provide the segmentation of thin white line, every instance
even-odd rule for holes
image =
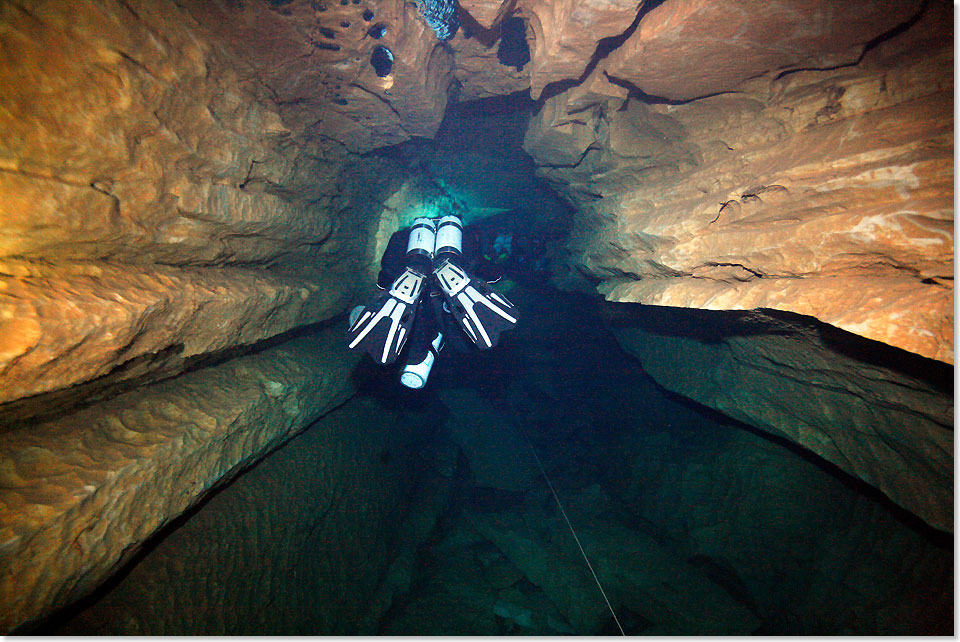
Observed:
[[[515,423],[520,427],[528,446],[533,454],[540,470],[544,477],[562,514],[593,577],[610,612],[620,631],[622,636],[626,636],[625,632],[616,615],[597,575],[563,507],[550,479],[547,474],[537,453],[523,425],[516,416],[511,407],[514,417]]]

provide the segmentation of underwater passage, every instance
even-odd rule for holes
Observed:
[[[56,0],[0,3],[0,157],[0,633],[48,634],[953,635],[954,140],[952,5],[942,0],[842,0],[588,2],[580,0]]]
[[[953,536],[935,531],[873,490],[807,452],[664,391],[616,342],[601,306],[584,296],[558,293],[539,280],[519,280],[508,292],[525,316],[496,349],[438,359],[426,387],[412,390],[399,383],[400,362],[386,369],[366,357],[352,374],[359,394],[263,460],[162,535],[132,567],[86,603],[55,618],[40,632],[58,634],[209,634],[570,635],[619,634],[618,623],[628,635],[768,635],[943,634],[953,629]],[[342,324],[283,345],[285,351],[312,351],[326,333],[343,338]]]

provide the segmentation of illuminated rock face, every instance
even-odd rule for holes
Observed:
[[[930,4],[920,16],[915,6],[860,5],[844,20],[845,4],[781,3],[767,9],[679,0],[654,6],[582,80],[549,97],[528,128],[525,145],[547,180],[576,207],[577,215],[557,276],[561,285],[599,291],[608,301],[713,310],[777,309],[798,313],[853,333],[947,364],[953,364],[953,115],[952,48],[944,29],[951,11],[942,3]],[[891,363],[878,369],[809,337],[786,341],[772,325],[767,338],[751,333],[718,346],[626,329],[619,333],[623,344],[666,387],[769,432],[789,438],[875,486],[938,528],[952,530],[952,396],[949,390],[919,384]],[[877,376],[864,388],[852,374],[858,367]],[[930,363],[928,371],[944,370],[943,363]],[[791,409],[788,401],[811,400]],[[888,415],[892,403],[903,415]]]
[[[568,258],[570,268],[600,282],[596,288],[610,301],[718,309],[774,308],[802,313],[848,331],[942,361],[953,363],[952,101],[951,52],[948,43],[929,34],[938,17],[916,24],[912,49],[894,48],[896,40],[870,51],[861,63],[826,71],[800,71],[777,78],[767,76],[725,87],[726,93],[678,104],[649,103],[615,94],[584,104],[581,86],[551,98],[528,130],[526,148],[540,163],[542,172],[579,210]],[[667,3],[642,20],[634,37],[645,34],[644,24],[673,3]],[[614,54],[601,64],[621,65]],[[704,67],[714,58],[703,55]]]
[[[918,0],[893,4],[879,0],[856,3],[793,1],[772,3],[756,0],[740,1],[683,0],[678,2],[666,2],[652,9],[603,65],[605,73],[618,80],[628,82],[650,96],[682,101],[730,91],[743,81],[774,72],[779,74],[800,69],[826,69],[855,64],[859,60],[865,44],[906,23],[917,15],[922,3]]]
[[[453,69],[451,55],[404,3],[295,3],[27,2],[0,6],[0,82],[9,89],[0,93],[0,494],[1,514],[0,626],[4,631],[35,620],[93,590],[160,528],[221,484],[353,393],[348,376],[358,357],[345,351],[339,326],[313,343],[304,339],[213,367],[196,368],[279,334],[329,319],[366,294],[379,220],[388,200],[409,178],[397,162],[359,157],[358,152],[435,132],[442,117]],[[391,76],[379,78],[368,59],[378,42],[389,46],[397,58]],[[383,39],[368,38],[367,29],[381,22],[389,25]],[[331,454],[328,466],[347,469],[351,463]]]
[[[741,313],[658,309],[653,315],[634,309],[633,317],[620,319],[615,334],[622,347],[640,360],[645,370],[664,387],[764,431],[800,445],[885,493],[890,499],[937,528],[948,532],[953,529],[953,409],[951,368],[870,342],[793,315],[755,312]]]
[[[0,497],[6,509],[0,515],[3,572],[0,576],[0,628],[6,630],[41,617],[89,593],[134,555],[154,532],[199,501],[210,490],[231,478],[353,394],[349,374],[359,358],[346,350],[338,327],[249,356],[239,358],[117,397],[75,413],[5,434],[0,462]],[[349,468],[350,462],[330,457],[329,466]]]
[[[181,359],[242,343],[252,343],[303,324],[327,318],[347,307],[358,272],[372,262],[373,245],[363,246],[391,194],[399,189],[405,172],[393,162],[358,158],[357,153],[437,133],[454,76],[453,53],[403,1],[347,2],[50,3],[2,7],[2,43],[11,54],[0,61],[0,80],[14,89],[0,97],[0,319],[0,404],[104,377],[136,359],[166,351]],[[460,40],[467,97],[505,94],[529,86],[518,74],[497,73],[496,48]],[[369,59],[377,46],[387,46],[395,60],[390,74],[380,78]]]

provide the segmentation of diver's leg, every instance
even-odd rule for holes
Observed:
[[[405,270],[394,281],[389,290],[378,293],[368,305],[356,315],[351,314],[352,319],[348,329],[349,349],[359,348],[369,353],[374,359],[382,364],[389,364],[394,362],[408,340],[419,304],[424,283],[432,268],[432,260],[436,233],[434,223],[430,219],[422,218],[416,220],[411,228],[405,260]]]
[[[436,250],[434,256],[434,275],[446,298],[446,302],[454,317],[473,343],[482,350],[496,345],[502,332],[515,326],[518,320],[517,309],[505,296],[494,290],[483,280],[475,278],[463,269],[464,262],[462,252],[462,223],[458,217],[451,215],[440,218],[437,228]]]
[[[431,370],[440,350],[443,346],[444,336],[440,331],[434,306],[430,304],[435,297],[428,297],[432,300],[424,305],[410,339],[406,364],[401,372],[400,380],[403,385],[409,388],[418,389],[425,386]]]

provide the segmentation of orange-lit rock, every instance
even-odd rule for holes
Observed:
[[[686,100],[731,90],[745,80],[769,73],[781,73],[798,69],[826,69],[856,63],[868,42],[905,23],[917,14],[922,4],[919,0],[897,3],[880,0],[852,3],[817,0],[760,1],[673,0],[655,7],[641,21],[637,29],[604,63],[604,69],[610,76],[630,83],[649,95],[675,100]]]
[[[497,56],[499,39],[488,46],[476,37],[465,38],[461,30],[449,43],[455,52],[456,66],[455,74],[460,86],[459,100],[466,101],[514,93],[528,90],[530,86],[529,63],[520,70],[501,64]]]
[[[479,26],[486,30],[494,28],[498,23],[504,17],[516,7],[517,0],[466,0],[457,3],[462,12],[466,12],[470,17],[477,22]]]
[[[256,3],[243,10],[213,3],[51,3],[0,7],[0,44],[12,54],[0,60],[0,80],[17,90],[0,94],[0,259],[4,266],[0,291],[0,403],[66,388],[96,378],[141,376],[167,362],[266,338],[339,313],[355,293],[353,280],[341,275],[366,266],[373,248],[360,230],[375,224],[383,201],[401,184],[401,169],[383,160],[358,161],[348,149],[372,145],[378,127],[392,127],[388,143],[404,139],[406,130],[429,136],[439,124],[444,103],[423,97],[427,88],[445,99],[450,65],[435,65],[435,75],[415,74],[411,97],[398,88],[392,95],[409,104],[407,125],[387,123],[376,110],[394,111],[369,92],[364,99],[377,108],[340,129],[317,120],[335,97],[302,54],[320,51],[300,32],[297,19]],[[410,21],[410,65],[437,42],[415,15],[388,3],[380,17]],[[341,7],[356,14],[351,55],[369,45],[359,6]],[[318,100],[312,115],[289,107]],[[357,77],[372,69],[365,59],[352,66]]]
[[[0,630],[6,631],[47,614],[89,593],[135,553],[147,538],[207,493],[304,428],[309,422],[343,402],[351,394],[350,373],[359,357],[345,349],[339,327],[302,339],[129,393],[69,416],[0,435],[0,605]]]
[[[337,315],[367,289],[380,218],[407,175],[396,162],[357,153],[436,132],[443,115],[455,60],[411,6],[399,1],[351,3],[118,2],[9,3],[0,6],[0,82],[11,91],[0,92],[0,404],[3,461],[0,465],[0,628],[7,632],[91,592],[159,528],[351,393],[347,376],[360,356],[346,352],[340,328],[202,370],[195,368],[247,345]],[[370,64],[370,54],[382,44],[396,56],[390,75],[380,79]],[[367,34],[376,24],[387,25],[382,39]]]
[[[349,292],[338,291],[336,284],[303,280],[303,275],[278,275],[237,268],[182,268],[97,265],[78,265],[50,270],[36,269],[22,276],[0,276],[0,334],[4,339],[0,354],[0,402],[6,402],[100,378],[123,364],[143,357],[164,354],[179,360],[242,344],[249,344],[300,325],[304,319],[325,318],[337,313],[346,305]],[[142,374],[135,369],[117,375],[121,378]]]
[[[525,146],[539,161],[542,173],[581,210],[569,246],[568,264],[599,281],[598,288],[611,301],[720,309],[776,308],[802,313],[858,334],[945,362],[952,362],[953,177],[952,53],[941,38],[939,46],[903,54],[873,55],[859,65],[828,71],[801,71],[775,80],[759,79],[743,84],[737,93],[709,97],[679,105],[651,104],[612,98],[587,107],[565,105],[572,91],[550,99],[530,127]]]
[[[299,2],[270,8],[267,3],[191,2],[185,6],[206,37],[222,47],[252,91],[276,104],[283,121],[295,134],[334,140],[358,153],[407,140],[411,135],[431,137],[439,126],[446,104],[448,87],[453,77],[453,59],[412,5],[398,0],[380,0],[342,3],[332,0],[324,2]],[[377,46],[386,46],[394,56],[393,70],[385,77],[379,78],[370,63],[371,54]],[[368,35],[369,28],[380,24],[386,28],[381,39]],[[374,13],[370,21],[362,19],[366,9]]]
[[[535,99],[539,98],[544,88],[553,82],[578,79],[593,61],[601,40],[618,36],[626,32],[637,16],[639,3],[635,0],[618,0],[610,2],[593,2],[589,0],[520,0],[521,15],[529,21],[529,28],[534,35],[528,41],[531,56],[530,71],[531,96]]]
[[[29,0],[0,4],[0,319],[0,626],[6,631],[91,592],[152,534],[206,493],[349,394],[348,375],[358,355],[345,353],[340,328],[201,370],[199,366],[288,331],[333,318],[365,294],[385,239],[421,207],[454,202],[435,180],[410,176],[411,167],[369,151],[436,133],[457,85],[463,100],[523,92],[546,97],[525,141],[545,177],[579,209],[562,267],[587,276],[609,300],[725,310],[771,308],[793,311],[934,360],[953,362],[953,60],[942,2],[912,25],[919,3],[716,3],[668,0],[648,11],[638,1],[467,0],[463,5],[484,32],[440,43],[411,3],[398,0],[253,1]],[[719,399],[682,380],[673,388],[760,427],[779,431],[869,482],[940,528],[950,528],[945,498],[948,445],[897,418],[863,438],[817,427],[793,430],[769,403],[745,412],[749,393],[774,397],[782,372],[765,384]],[[525,18],[532,61],[519,71],[497,60],[497,24],[510,14]],[[380,45],[392,50],[393,68],[380,78],[369,61]],[[717,359],[760,359],[758,346],[738,344]],[[925,422],[948,424],[943,396],[935,396]],[[798,368],[806,385],[816,385],[816,369]],[[903,440],[893,454],[877,445],[885,439]],[[668,345],[696,356],[698,346]],[[485,169],[465,153],[468,170]],[[732,366],[714,380],[729,383]],[[900,26],[890,41],[876,39]]]

